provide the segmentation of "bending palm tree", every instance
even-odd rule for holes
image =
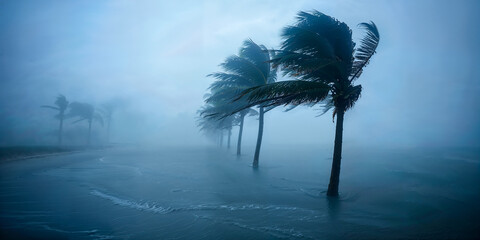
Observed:
[[[237,121],[239,126],[239,130],[237,144],[237,156],[240,156],[241,154],[241,147],[243,131],[244,124],[244,120],[245,116],[253,116],[258,115],[258,112],[255,110],[248,108],[239,112],[239,113],[237,116]]]
[[[93,119],[94,120],[98,121],[103,127],[103,119],[100,114],[96,112],[94,107],[91,104],[85,103],[74,102],[70,104],[70,109],[69,116],[72,117],[79,117],[79,119],[73,122],[75,123],[86,120],[88,123],[88,130],[87,145],[90,146],[91,140],[91,131]]]
[[[218,79],[210,88],[215,91],[205,102],[222,102],[227,105],[231,103],[233,98],[243,91],[252,87],[263,86],[276,81],[276,70],[272,70],[270,66],[270,56],[268,51],[264,45],[258,45],[251,40],[245,40],[240,50],[239,56],[233,55],[228,58],[220,65],[225,71],[208,75]],[[256,148],[252,167],[257,168],[259,164],[259,157],[263,134],[264,117],[265,109],[265,104],[259,104],[259,124]],[[246,109],[245,104],[240,103],[241,108]],[[226,112],[220,112],[215,116],[220,116]],[[238,109],[238,106],[233,107]]]
[[[57,106],[51,106],[45,105],[40,107],[47,108],[49,108],[58,111],[58,113],[55,117],[60,120],[59,121],[58,141],[58,145],[61,145],[62,143],[63,119],[64,121],[65,116],[65,112],[69,105],[69,103],[66,98],[65,96],[60,94],[57,98],[54,104]]]
[[[317,11],[309,12],[302,12],[298,14],[296,24],[285,28],[282,34],[283,41],[280,49],[277,53],[277,57],[272,61],[275,66],[282,66],[287,75],[298,78],[298,80],[284,81],[253,88],[244,91],[242,96],[246,96],[250,103],[249,106],[267,103],[272,106],[283,105],[289,105],[293,108],[301,104],[307,104],[311,106],[321,102],[325,103],[325,112],[334,107],[333,117],[337,117],[333,157],[330,181],[327,192],[327,196],[337,196],[339,183],[342,147],[344,113],[354,106],[355,102],[359,99],[362,87],[355,84],[355,80],[359,78],[363,70],[375,52],[379,42],[379,33],[374,23],[362,23],[358,25],[366,30],[366,35],[360,42],[360,46],[355,49],[355,44],[352,40],[351,30],[346,24]]]
[[[228,131],[228,143],[227,147],[230,148],[230,144],[231,132],[232,128],[235,124],[236,120],[236,116],[230,116],[220,119],[212,118],[208,117],[204,117],[205,114],[223,111],[222,107],[211,104],[207,104],[202,107],[198,112],[200,116],[197,123],[200,128],[200,130],[204,132],[207,136],[218,136],[219,144],[221,147],[223,144],[223,135],[224,135],[223,131],[226,130]]]

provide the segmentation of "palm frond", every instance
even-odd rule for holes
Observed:
[[[360,41],[360,45],[355,51],[355,57],[354,55],[355,60],[353,64],[351,78],[350,76],[350,81],[353,81],[359,77],[360,77],[364,67],[368,64],[371,58],[376,52],[379,43],[380,37],[378,30],[376,26],[373,22],[368,23],[360,23],[358,27],[365,29],[366,33],[365,37]]]
[[[246,40],[245,40],[239,52],[239,56],[248,60],[254,64],[262,73],[265,77],[269,75],[270,67],[270,62],[269,64],[270,57],[268,52],[265,46],[261,45],[258,45],[250,39]]]
[[[300,12],[297,16],[297,20],[296,24],[283,28],[281,50],[273,61],[274,65],[281,65],[287,74],[294,77],[297,77],[303,80],[316,81],[332,82],[337,79],[344,79],[349,76],[353,60],[352,55],[354,44],[351,38],[351,30],[346,24],[317,11],[310,12]]]
[[[290,81],[285,81],[277,82],[261,86],[251,88],[243,91],[239,98],[243,98],[247,99],[248,103],[247,107],[258,105],[265,106],[263,107],[285,105],[314,104],[319,103],[327,97],[331,88],[330,86],[320,82],[305,81],[299,80],[292,80]]]
[[[225,69],[225,71],[242,76],[245,78],[249,79],[255,83],[255,85],[261,85],[266,83],[268,76],[263,73],[259,66],[257,66],[252,62],[244,58],[234,55],[227,58],[220,66]]]
[[[63,112],[68,108],[69,103],[64,95],[60,94],[57,98],[55,102],[55,105],[57,105],[60,111]]]
[[[237,87],[238,88],[247,88],[255,85],[256,83],[247,78],[244,77],[240,75],[234,74],[225,73],[221,72],[216,72],[218,73],[213,73],[206,76],[210,77],[214,77],[218,80],[216,81],[210,85],[209,89],[213,91],[215,91],[219,90],[223,88]]]
[[[57,107],[45,105],[43,105],[39,107],[46,108],[47,108],[59,111],[60,109]]]
[[[86,118],[81,118],[77,120],[72,122],[72,124],[74,124],[85,120],[89,120]]]
[[[93,106],[93,105],[86,103],[74,102],[70,104],[70,109],[68,114],[66,115],[69,117],[79,117],[88,119],[92,119],[95,111],[95,109]]]
[[[362,89],[362,87],[363,86],[359,85],[354,86],[350,85],[344,95],[345,110],[351,109],[359,98],[360,98]]]

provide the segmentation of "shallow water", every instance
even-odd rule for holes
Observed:
[[[325,197],[331,162],[331,150],[315,148],[263,148],[259,170],[250,168],[252,154],[248,152],[237,158],[232,151],[210,147],[184,148],[129,148],[87,152],[53,157],[14,161],[2,164],[0,170],[0,206],[1,238],[74,239],[476,239],[480,238],[480,149],[403,149],[399,150],[346,148],[343,156],[339,199]]]

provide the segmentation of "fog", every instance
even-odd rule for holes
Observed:
[[[65,95],[69,101],[88,102],[98,107],[110,101],[122,102],[112,118],[111,141],[117,143],[173,145],[203,145],[209,143],[196,126],[197,111],[203,103],[203,96],[214,79],[205,76],[220,69],[218,65],[229,55],[236,54],[243,41],[249,38],[270,48],[279,48],[281,28],[294,22],[297,11],[316,9],[347,23],[352,29],[355,42],[362,36],[356,24],[372,20],[377,24],[382,38],[376,54],[359,81],[363,87],[362,96],[354,108],[346,114],[344,141],[346,145],[390,146],[394,147],[431,146],[479,146],[480,140],[480,97],[479,62],[480,20],[478,14],[480,4],[476,1],[245,1],[235,3],[222,1],[185,1],[178,3],[162,1],[1,1],[0,6],[0,145],[47,145],[55,143],[55,133],[58,123],[53,117],[53,112],[39,106],[52,105],[59,93]],[[334,125],[331,112],[319,117],[320,107],[302,107],[286,113],[280,107],[265,115],[264,145],[331,145],[334,137]],[[69,118],[65,123],[65,144],[81,144],[81,140],[75,138],[87,124],[83,122],[72,124]],[[254,145],[257,125],[254,117],[246,120],[244,141],[246,145]],[[94,124],[92,128],[95,143],[102,144],[106,129]]]
[[[480,1],[411,0],[399,1],[318,0],[214,1],[43,0],[2,0],[0,4],[0,239],[473,239],[479,239],[480,233],[480,67]],[[327,113],[322,106],[334,106]]]

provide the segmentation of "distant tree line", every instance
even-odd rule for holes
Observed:
[[[209,87],[209,92],[204,96],[205,104],[199,111],[198,126],[208,136],[216,138],[222,145],[224,133],[227,133],[229,148],[231,131],[234,126],[239,126],[239,135],[237,145],[237,154],[241,154],[241,145],[244,116],[258,116],[259,125],[256,147],[252,165],[256,169],[259,165],[259,157],[263,134],[264,114],[274,108],[280,106],[286,106],[288,111],[300,105],[313,106],[320,104],[323,108],[322,115],[333,108],[333,118],[336,122],[336,126],[331,174],[327,194],[329,196],[338,196],[342,146],[344,113],[352,108],[361,95],[362,86],[356,82],[376,51],[380,37],[376,26],[373,22],[358,24],[366,32],[358,47],[352,39],[352,30],[344,23],[317,11],[307,12],[298,12],[295,23],[284,28],[281,34],[282,41],[279,49],[268,50],[265,46],[257,44],[250,39],[245,41],[241,47],[238,54],[230,56],[220,65],[222,71],[210,74],[215,80]],[[283,75],[292,79],[283,81],[277,81],[277,71],[282,71]],[[258,111],[253,110],[254,106]]]
[[[74,102],[70,103],[65,96],[60,94],[56,99],[53,105],[44,105],[40,107],[51,109],[56,111],[57,113],[54,117],[59,120],[58,136],[58,140],[57,144],[62,146],[63,140],[63,127],[65,119],[72,119],[72,125],[81,122],[87,122],[88,126],[88,130],[86,142],[87,147],[91,145],[91,138],[92,126],[94,122],[98,122],[102,128],[106,122],[107,133],[106,134],[106,143],[109,144],[110,127],[111,123],[112,115],[116,108],[116,105],[111,103],[105,104],[100,108],[95,108],[92,104],[79,102]]]

